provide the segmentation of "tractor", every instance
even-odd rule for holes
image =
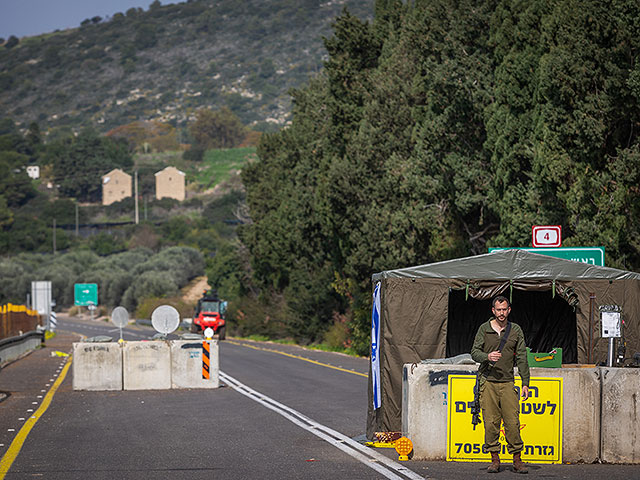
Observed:
[[[225,316],[226,302],[219,299],[216,290],[208,290],[204,292],[202,297],[198,300],[190,330],[191,332],[196,333],[204,331],[207,327],[211,327],[220,340],[226,339],[226,325]]]

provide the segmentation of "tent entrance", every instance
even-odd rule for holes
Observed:
[[[548,352],[557,347],[563,348],[563,363],[577,363],[577,332],[576,311],[559,295],[553,297],[551,291],[529,291],[512,289],[512,308],[509,318],[523,329],[527,345],[534,352]],[[448,302],[448,321],[446,347],[446,357],[449,357],[470,352],[478,327],[492,316],[490,299],[480,300],[469,297],[465,299],[465,290],[450,290]]]

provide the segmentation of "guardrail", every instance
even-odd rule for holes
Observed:
[[[20,335],[2,339],[0,341],[0,366],[5,363],[14,360],[27,352],[36,348],[44,342],[45,334],[44,330],[40,331],[31,331]]]

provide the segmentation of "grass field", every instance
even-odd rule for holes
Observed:
[[[195,180],[206,188],[210,188],[229,178],[232,170],[241,170],[247,162],[256,159],[256,147],[247,147],[245,148],[223,149],[210,150],[206,152],[203,161],[203,166],[198,172],[194,174]]]
[[[173,166],[187,173],[187,183],[195,182],[198,186],[196,190],[207,190],[224,181],[230,179],[232,171],[242,169],[247,162],[257,159],[255,147],[207,150],[201,163],[183,159],[183,152],[167,152],[148,154],[137,154],[135,161],[136,167],[141,171],[141,182],[145,181],[150,184],[149,189],[156,183],[152,174],[168,166]]]

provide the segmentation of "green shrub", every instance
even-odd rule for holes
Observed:
[[[74,286],[77,277],[73,270],[68,266],[60,264],[49,264],[39,269],[34,276],[38,281],[51,281],[52,297],[58,305],[71,305],[74,300]]]
[[[349,329],[346,323],[346,319],[334,313],[334,322],[324,334],[324,343],[331,349],[337,351],[341,351],[349,347],[350,336],[349,335]]]
[[[102,232],[91,238],[91,248],[97,255],[104,256],[111,255],[118,252],[124,251],[126,247],[123,241],[114,236],[104,232]]]
[[[283,338],[287,336],[286,326],[281,318],[279,305],[268,305],[253,297],[246,296],[234,301],[230,301],[227,307],[227,320],[229,325],[228,329],[235,335],[243,336],[254,335],[262,335],[270,339]]]
[[[247,293],[245,286],[247,282],[242,266],[242,260],[236,247],[229,243],[226,243],[216,250],[216,254],[210,262],[206,273],[208,278],[209,285],[216,289],[221,297],[227,300],[235,300]]]
[[[30,280],[28,280],[33,267],[15,258],[0,259],[0,304],[10,303],[21,303],[25,301],[26,293],[30,291]]]
[[[176,294],[178,290],[178,286],[167,272],[147,271],[138,276],[133,283],[125,292],[122,298],[122,305],[130,311],[135,311],[140,302],[149,297],[155,297],[170,296]]]
[[[98,266],[107,269],[120,269],[126,271],[133,269],[136,265],[144,262],[153,256],[153,252],[149,249],[143,248],[139,248],[106,257],[100,259]]]
[[[193,227],[192,222],[189,218],[182,216],[172,216],[167,222],[162,225],[163,238],[169,242],[174,243],[179,243],[185,238]]]
[[[193,306],[186,303],[178,297],[160,298],[162,297],[148,297],[142,301],[135,311],[135,318],[144,319],[150,319],[154,310],[160,306],[165,305],[169,305],[175,308],[179,313],[181,318],[191,318],[193,315]]]
[[[48,263],[54,267],[60,266],[71,270],[74,275],[81,275],[93,271],[100,258],[94,253],[88,250],[76,250],[65,254],[51,257]]]
[[[194,145],[183,153],[183,159],[194,162],[200,162],[203,160],[206,149],[203,147]]]

